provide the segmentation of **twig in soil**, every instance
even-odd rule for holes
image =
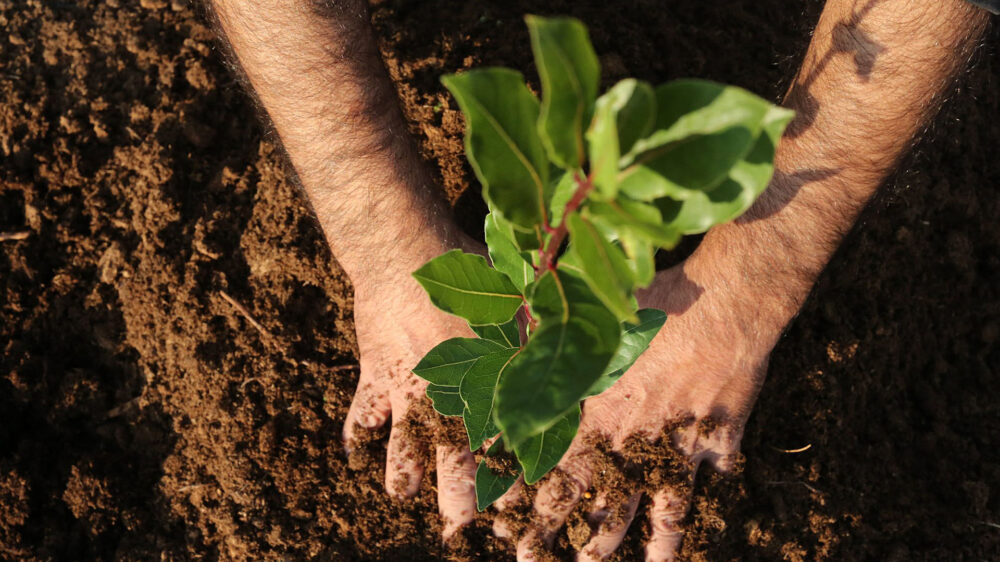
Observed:
[[[273,340],[274,336],[261,324],[255,319],[245,307],[224,291],[219,291],[220,296],[236,309],[251,325],[269,340]]]
[[[106,414],[106,418],[116,417],[123,414],[129,409],[137,406],[141,396],[136,396],[136,397],[118,405],[109,410]]]
[[[347,364],[345,365],[341,365],[330,368],[330,372],[338,372],[348,370],[358,369],[360,368],[359,364]]]
[[[776,451],[782,453],[790,454],[801,453],[811,449],[812,444],[808,444],[803,447],[798,448],[794,449],[783,449],[771,446],[770,447]]]
[[[803,486],[812,492],[818,494],[825,494],[822,491],[802,481],[770,481],[765,483],[768,485],[794,485],[798,484]]]
[[[244,381],[240,384],[240,387],[241,391],[245,391],[245,387],[249,384],[253,382],[255,382],[263,386],[262,382],[257,378],[251,378]]]
[[[196,252],[212,259],[218,259],[222,257],[222,253],[215,252],[210,250],[205,247],[203,242],[197,240],[192,244]]]
[[[987,521],[979,521],[980,524],[995,528],[1000,529],[1000,524],[995,523]]]
[[[5,232],[0,232],[0,241],[10,241],[23,240],[29,237],[31,233],[30,229],[25,231]]]

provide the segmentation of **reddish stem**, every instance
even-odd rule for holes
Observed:
[[[532,332],[536,329],[538,321],[531,315],[530,308],[526,302],[523,309],[527,323],[529,328]]]
[[[563,219],[559,227],[554,228],[547,223],[543,225],[545,232],[551,235],[549,242],[545,248],[539,248],[539,266],[534,267],[536,278],[540,277],[545,271],[555,270],[555,262],[556,254],[567,234],[566,217],[577,210],[594,186],[590,177],[585,177],[576,171],[575,178],[578,187],[564,208]],[[523,308],[528,324],[533,332],[537,325],[537,320],[531,315],[528,304],[526,301]]]
[[[591,178],[582,176],[578,171],[575,177],[577,188],[573,195],[566,205],[560,225],[554,229],[546,224],[546,231],[553,233],[544,251],[540,250],[541,254],[540,267],[542,271],[555,270],[555,258],[560,246],[567,235],[566,219],[571,213],[576,211],[593,188]]]

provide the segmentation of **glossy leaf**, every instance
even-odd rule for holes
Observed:
[[[482,256],[464,253],[460,250],[452,250],[433,259],[414,272],[414,276],[427,292],[435,305],[445,311],[464,318],[472,325],[501,324],[510,320],[523,302],[521,293],[504,274],[490,267]]]
[[[526,228],[518,226],[505,219],[499,211],[491,206],[489,215],[493,217],[493,221],[496,228],[499,232],[509,240],[521,251],[525,251],[539,248],[540,243],[539,232],[539,225],[536,225],[531,228]]]
[[[747,155],[756,142],[771,104],[742,89],[699,80],[681,80],[664,85],[656,89],[657,108],[656,131],[648,137],[637,142],[631,154],[623,160],[627,167],[619,177],[621,191],[636,199],[647,201],[666,196],[680,201],[714,189],[725,179],[734,165]]]
[[[569,412],[560,418],[545,431],[522,441],[515,449],[516,454],[524,472],[524,479],[526,484],[534,484],[559,463],[576,435],[580,423],[581,411],[578,404],[572,407]]]
[[[656,271],[655,258],[656,249],[651,243],[629,230],[625,230],[620,235],[619,240],[628,258],[628,265],[633,274],[633,279],[637,287],[648,287],[654,279]]]
[[[488,339],[474,338],[452,338],[439,344],[429,351],[412,371],[418,376],[433,384],[447,386],[458,386],[468,370],[477,360],[484,356],[501,351],[508,347]]]
[[[521,472],[520,465],[515,472],[504,474],[498,474],[491,470],[484,459],[479,463],[475,477],[476,498],[478,511],[483,511],[501,497],[513,486]],[[503,440],[497,440],[487,451],[487,456],[494,456],[503,451]]]
[[[529,15],[526,19],[537,68],[542,86],[542,99],[538,127],[539,134],[551,161],[565,169],[576,169],[581,167],[585,158],[583,136],[589,124],[600,78],[600,70],[597,57],[590,42],[586,27],[580,21],[570,18],[545,18]]]
[[[507,443],[515,448],[524,440],[549,428],[585,396],[587,391],[600,376],[618,347],[621,328],[616,318],[592,292],[584,281],[561,267],[557,273],[548,272],[535,283],[530,298],[532,313],[540,319],[538,327],[520,353],[512,360],[498,386],[495,417]]]
[[[531,230],[544,219],[550,194],[547,189],[549,164],[535,125],[539,116],[539,102],[527,88],[521,73],[501,68],[489,68],[444,76],[441,81],[455,97],[466,119],[465,145],[467,157],[483,187],[483,195],[487,202],[500,211],[507,220],[525,229]]]
[[[562,174],[555,185],[551,202],[550,224],[553,228],[557,227],[561,224],[566,206],[572,198],[578,187],[574,171],[569,171]]]
[[[646,83],[626,78],[596,100],[594,116],[587,134],[591,174],[593,183],[606,199],[614,199],[618,188],[619,162],[622,153],[627,153],[636,140],[646,136],[652,129],[655,117],[655,101],[652,88]]]
[[[664,199],[655,201],[665,221],[684,234],[694,234],[704,232],[713,226],[735,219],[746,211],[769,184],[773,173],[773,161],[775,148],[784,130],[794,115],[791,111],[775,106],[767,115],[764,126],[764,131],[749,154],[732,168],[727,179],[717,188],[707,193],[702,193],[683,201]]]
[[[632,149],[623,159],[623,164],[629,164],[638,155],[692,136],[712,135],[734,127],[743,127],[758,131],[765,115],[772,106],[769,102],[741,88],[698,79],[680,79],[656,87],[654,91],[656,102],[656,118],[652,133],[636,142]]]
[[[494,436],[499,432],[494,423],[493,416],[497,382],[503,372],[507,367],[511,359],[518,352],[517,348],[505,350],[481,357],[467,372],[460,384],[460,394],[465,406],[463,416],[469,439],[470,449],[474,451],[480,448],[484,440]]]
[[[675,227],[664,225],[661,213],[655,205],[620,198],[610,202],[594,202],[588,206],[588,216],[599,226],[606,226],[616,232],[621,239],[625,232],[630,232],[640,239],[662,248],[671,249],[680,241],[681,234]]]
[[[520,337],[518,324],[516,318],[504,324],[496,325],[470,326],[473,331],[481,338],[495,342],[507,348],[516,348],[520,346]]]
[[[460,384],[466,373],[481,357],[504,350],[505,346],[489,340],[473,338],[453,338],[443,342],[428,352],[413,370],[414,374],[430,382],[425,394],[432,400],[434,409],[443,415],[452,416],[462,416],[465,404],[460,395]]]
[[[429,384],[425,393],[432,401],[433,408],[442,415],[449,416],[462,416],[465,408],[465,405],[460,396],[460,390],[458,386],[441,385]]]
[[[666,321],[667,317],[662,310],[648,308],[639,310],[637,314],[639,321],[635,323],[626,323],[623,327],[621,342],[617,351],[601,376],[590,389],[587,396],[592,396],[602,393],[613,385],[635,362],[646,350]]]
[[[493,214],[489,214],[486,218],[485,225],[485,238],[488,248],[488,252],[494,268],[505,274],[522,294],[526,285],[534,280],[534,270],[532,266],[524,257],[511,238],[501,230]]]
[[[605,238],[590,221],[575,213],[566,218],[572,242],[567,252],[576,256],[575,262],[582,268],[582,276],[593,293],[621,320],[635,320],[635,313],[628,299],[635,281],[621,250]]]
[[[645,138],[655,130],[657,112],[655,92],[651,85],[646,82],[632,79],[625,79],[614,88],[622,87],[625,100],[617,112],[617,127],[621,154],[628,154],[639,140]]]

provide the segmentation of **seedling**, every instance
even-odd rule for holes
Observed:
[[[484,226],[490,260],[455,249],[426,263],[413,274],[438,308],[465,319],[479,338],[454,338],[440,343],[412,371],[429,382],[427,394],[439,414],[462,417],[472,452],[500,434],[486,456],[515,455],[514,469],[493,471],[484,458],[476,474],[477,505],[481,511],[502,495],[522,473],[526,484],[534,484],[558,463],[578,430],[583,400],[609,389],[639,358],[667,319],[662,310],[637,308],[634,292],[654,281],[654,252],[675,247],[682,235],[699,233],[742,214],[765,188],[772,177],[775,146],[793,114],[741,89],[701,80],[678,80],[656,87],[635,79],[624,79],[598,98],[600,68],[585,26],[575,19],[526,17],[541,85],[541,101],[528,89],[521,73],[505,68],[484,68],[446,76],[441,80],[456,99],[466,119],[465,150],[490,210]]]

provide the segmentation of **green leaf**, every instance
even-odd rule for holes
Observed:
[[[632,274],[635,287],[646,287],[651,283],[655,275],[655,248],[673,249],[680,240],[682,234],[675,227],[662,225],[662,217],[659,211],[654,205],[632,201],[620,196],[619,200],[607,202],[591,202],[587,209],[587,213],[597,227],[614,232],[627,257],[626,262]]]
[[[472,338],[452,338],[439,344],[429,351],[412,371],[417,375],[431,383],[426,390],[426,395],[432,400],[434,409],[444,415],[451,416],[462,416],[465,404],[460,395],[460,385],[466,373],[481,357],[504,350],[506,346],[489,340]]]
[[[464,253],[460,250],[452,250],[431,260],[412,274],[428,293],[434,305],[443,310],[466,319],[472,325],[501,324],[510,320],[523,302],[520,292],[504,274],[490,267],[482,256]]]
[[[494,436],[499,432],[494,423],[493,418],[497,381],[519,349],[506,349],[505,350],[482,357],[469,369],[460,384],[460,394],[465,406],[463,416],[470,443],[470,450],[474,451],[480,448],[484,440]]]
[[[773,159],[778,140],[794,115],[791,111],[775,106],[768,113],[765,120],[764,131],[748,155],[730,170],[728,178],[717,188],[707,193],[702,193],[683,201],[666,198],[655,202],[662,214],[665,222],[685,234],[703,233],[713,226],[735,219],[744,213],[767,187],[773,175]]]
[[[575,171],[567,171],[561,175],[558,181],[555,185],[551,202],[550,223],[551,227],[556,228],[561,224],[566,206],[572,198],[578,187],[575,177]]]
[[[655,117],[655,100],[652,88],[647,83],[628,78],[617,84],[596,101],[594,117],[586,135],[589,148],[591,176],[595,186],[608,200],[615,197],[618,187],[619,161],[622,153],[627,152],[638,139],[647,135],[652,129]]]
[[[588,216],[600,227],[609,228],[618,234],[619,239],[623,239],[626,232],[631,232],[636,237],[662,248],[671,249],[680,241],[681,235],[679,231],[672,226],[663,226],[663,218],[658,208],[654,205],[630,200],[621,196],[618,200],[607,202],[591,202],[587,209]]]
[[[655,266],[655,249],[653,245],[630,230],[620,233],[619,239],[628,258],[628,265],[633,274],[633,278],[637,287],[648,287],[654,279],[656,271]]]
[[[432,400],[433,408],[442,415],[449,416],[462,416],[465,408],[465,405],[460,396],[460,391],[458,386],[441,385],[429,384],[426,390],[426,395]]]
[[[507,348],[516,348],[520,347],[520,330],[516,318],[504,324],[496,325],[469,326],[480,338],[495,342]]]
[[[712,135],[735,127],[743,127],[758,130],[766,114],[772,106],[769,102],[741,88],[698,79],[684,79],[673,81],[656,87],[654,93],[656,100],[656,117],[653,133],[637,141],[630,152],[623,157],[623,164],[627,165],[638,155],[692,136]]]
[[[567,217],[567,224],[571,237],[571,244],[567,252],[576,256],[575,262],[581,266],[583,278],[596,296],[621,320],[635,320],[635,313],[629,299],[634,282],[633,275],[621,250],[604,238],[594,225],[579,214],[575,213]]]
[[[647,201],[666,196],[680,201],[714,189],[726,178],[730,170],[754,147],[771,104],[742,89],[700,80],[680,80],[658,87],[655,92],[657,104],[656,131],[646,138],[638,141],[622,163],[626,168],[619,177],[621,191],[636,199]]]
[[[469,369],[477,360],[484,356],[501,351],[509,347],[487,339],[471,338],[452,338],[439,344],[429,351],[412,371],[418,376],[428,381],[432,384],[444,386],[458,386]]]
[[[526,285],[534,280],[534,270],[530,262],[525,260],[520,251],[516,246],[514,241],[502,231],[492,213],[486,216],[485,227],[485,238],[488,248],[488,252],[494,268],[505,274],[522,294]]]
[[[526,228],[515,225],[504,218],[500,211],[489,205],[491,215],[496,228],[500,233],[508,239],[521,251],[525,251],[539,248],[540,245],[539,224],[531,228]]]
[[[635,362],[648,347],[666,321],[667,315],[660,309],[639,309],[638,314],[639,321],[633,324],[629,323],[624,324],[620,345],[614,356],[599,379],[594,384],[588,393],[588,397],[599,394],[611,387]]]
[[[483,195],[489,204],[499,210],[507,220],[529,231],[544,220],[550,194],[547,190],[549,165],[535,125],[539,117],[539,102],[526,86],[522,75],[516,71],[500,68],[488,68],[444,76],[441,81],[455,97],[466,118],[465,142],[467,158],[483,186]]]
[[[619,148],[622,154],[626,154],[630,152],[637,141],[648,136],[655,129],[657,110],[655,93],[653,88],[647,82],[630,79],[625,79],[614,88],[622,88],[622,96],[625,100],[617,111],[617,126],[619,141]]]
[[[549,428],[582,399],[594,382],[598,379],[618,347],[621,328],[616,318],[592,292],[583,280],[571,272],[560,267],[556,272],[547,272],[533,286],[530,299],[532,312],[540,320],[538,327],[520,353],[512,360],[498,386],[495,417],[508,445],[516,447],[524,440]]]
[[[479,464],[476,472],[475,481],[478,511],[483,511],[501,497],[513,486],[521,472],[520,465],[516,471],[508,473],[496,473],[491,470],[484,459]],[[494,457],[503,451],[503,440],[497,440],[487,451],[486,456]]]
[[[578,404],[546,430],[539,434],[522,441],[515,449],[517,457],[523,468],[525,483],[534,484],[559,463],[576,435],[580,422],[581,412]]]
[[[529,30],[536,64],[542,85],[542,97],[541,110],[538,122],[538,131],[551,161],[565,169],[576,169],[582,166],[584,159],[583,133],[589,125],[600,77],[600,70],[597,57],[590,42],[586,27],[578,20],[570,18],[545,18],[527,15],[526,20]]]

